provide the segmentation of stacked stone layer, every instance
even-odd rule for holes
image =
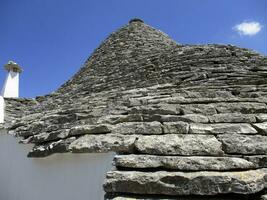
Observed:
[[[259,199],[264,192],[267,167],[267,89],[266,85],[267,67],[267,58],[250,50],[227,45],[178,45],[164,34],[139,21],[132,21],[105,40],[75,76],[54,93],[31,100],[25,111],[9,110],[10,116],[15,116],[18,111],[20,116],[13,118],[8,127],[9,132],[22,138],[21,142],[35,144],[28,157],[44,157],[56,153],[66,153],[117,152],[114,162],[115,170],[108,173],[104,188],[107,194],[107,199],[225,199]]]

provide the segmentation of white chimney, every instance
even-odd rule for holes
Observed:
[[[21,67],[16,63],[12,61],[9,61],[4,67],[8,72],[4,85],[2,89],[1,96],[4,97],[11,97],[15,98],[19,97],[19,75],[22,71]]]
[[[16,63],[12,61],[9,61],[4,67],[8,72],[4,85],[1,92],[0,99],[0,123],[4,123],[5,106],[4,97],[11,97],[15,98],[19,97],[19,75],[22,71],[21,67]]]
[[[0,124],[3,123],[4,123],[4,118],[5,108],[4,99],[1,95],[0,97]]]

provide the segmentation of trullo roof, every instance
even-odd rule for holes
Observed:
[[[24,143],[32,143],[36,145],[29,154],[30,157],[43,157],[56,153],[72,152],[77,153],[104,152],[115,151],[117,155],[114,160],[115,170],[108,173],[104,188],[107,194],[107,199],[225,199],[258,199],[264,189],[267,163],[267,57],[250,50],[229,45],[179,45],[165,34],[136,19],[109,36],[85,63],[77,74],[54,93],[31,100],[19,99],[6,99],[6,110],[8,118],[6,125],[10,133],[20,137]]]

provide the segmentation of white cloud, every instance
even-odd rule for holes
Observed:
[[[240,24],[237,24],[233,29],[237,31],[240,35],[244,35],[251,36],[255,35],[261,31],[262,27],[262,25],[258,22],[253,21],[249,22],[244,22]]]

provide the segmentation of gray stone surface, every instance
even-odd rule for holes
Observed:
[[[73,127],[70,130],[70,135],[73,136],[77,135],[92,134],[99,134],[110,133],[112,129],[112,126],[108,125],[98,124],[100,125],[81,125]]]
[[[267,120],[267,114],[266,113],[263,113],[256,115],[257,120],[260,122],[266,122]]]
[[[133,122],[142,121],[142,115],[138,114],[131,114],[127,115],[105,115],[100,117],[97,121],[97,123],[102,124],[115,124],[127,122]]]
[[[164,122],[163,125],[163,133],[168,134],[187,134],[189,131],[189,124],[181,121],[179,122]]]
[[[168,115],[168,114],[172,115],[176,115],[180,114],[180,107],[174,104],[159,104],[155,106],[140,106],[132,108],[129,112],[131,114],[155,114]]]
[[[244,156],[244,159],[248,160],[250,162],[254,163],[255,167],[262,168],[267,168],[267,155],[257,155],[253,156]]]
[[[264,179],[265,173],[260,170],[249,170],[251,171],[231,172],[186,172],[188,173],[180,172],[167,172],[163,171],[146,173],[148,172],[122,171],[112,171],[107,173],[107,177],[104,186],[104,190],[107,192],[119,192],[139,194],[178,195],[211,195],[232,193],[243,194],[252,194],[261,191],[264,187]]]
[[[120,134],[145,134],[143,135],[150,134],[162,134],[162,127],[160,122],[153,121],[155,122],[128,122],[117,124],[112,131],[113,133]]]
[[[220,114],[221,113],[236,113],[234,112],[246,114],[258,113],[262,113],[267,112],[267,107],[265,103],[251,102],[234,102],[232,103],[218,103],[214,105]]]
[[[256,121],[255,115],[251,114],[232,113],[223,113],[221,114],[217,114],[210,116],[209,117],[209,121],[213,123],[255,123]]]
[[[225,134],[223,133],[232,134],[236,134],[234,133],[243,134],[256,134],[257,132],[250,124],[242,123],[231,123],[233,124],[227,123],[209,124],[192,123],[191,125],[190,123],[189,133],[196,134]]]
[[[70,136],[70,130],[68,129],[61,129],[63,130],[59,130],[47,132],[42,132],[38,134],[32,135],[34,136],[29,137],[25,140],[21,140],[22,143],[30,143],[28,142],[36,143],[40,143],[44,142],[53,141],[64,139]]]
[[[267,122],[262,122],[264,123],[256,123],[252,125],[257,129],[260,134],[267,135]]]
[[[262,195],[260,200],[267,200],[267,194],[263,194],[265,195]]]
[[[188,157],[180,156],[164,156],[142,155],[136,155],[132,154],[130,155],[119,155],[115,156],[114,161],[115,165],[119,167],[130,168],[137,168],[141,169],[150,168],[158,168],[168,170],[168,169],[180,171],[201,171],[205,170],[210,171],[219,171],[243,169],[248,169],[255,168],[255,163],[254,165],[252,160],[251,162],[241,158],[227,157],[210,157],[192,156]]]
[[[69,150],[72,152],[76,153],[80,153],[101,152],[108,152],[112,151],[117,152],[132,152],[134,147],[134,143],[137,137],[133,135],[128,135],[108,134],[101,135],[103,134],[99,135],[88,135],[82,136],[76,140],[72,142],[69,146]]]
[[[140,136],[135,143],[135,147],[137,151],[145,154],[160,155],[218,155],[222,155],[223,153],[221,144],[214,136],[210,135],[195,135],[189,134],[185,135],[181,134],[167,134],[169,135],[147,136]]]
[[[233,154],[254,155],[260,154],[267,154],[267,136],[255,135],[249,135],[229,134],[222,134],[224,135],[219,135],[217,136],[218,140],[222,142],[224,152],[226,153]]]
[[[134,195],[132,196],[120,196],[108,198],[105,198],[105,200],[175,200],[175,199],[177,200],[177,198],[173,198],[159,197],[134,197]]]
[[[55,153],[65,153],[69,151],[69,149],[68,149],[71,142],[72,142],[76,139],[74,137],[70,137],[70,138],[58,140],[53,142],[45,143],[47,144],[38,145],[34,146],[32,150],[28,153],[28,157],[45,157]]]
[[[208,123],[209,121],[208,117],[204,116],[206,115],[196,114],[188,114],[184,115],[162,115],[160,120],[163,122],[173,122],[178,121],[187,122],[204,123]]]
[[[142,197],[134,195],[130,195],[126,196],[122,195],[121,196],[117,196],[104,199],[107,200],[237,200],[241,199],[248,200],[263,200],[256,197],[250,197],[244,196],[238,197],[237,195],[227,196],[205,196],[201,195],[195,196],[181,196],[169,197],[156,195],[142,195]]]
[[[196,113],[199,114],[212,115],[217,113],[217,112],[214,106],[213,105],[203,104],[188,104],[186,105],[182,105],[181,108],[183,114],[192,114]]]

